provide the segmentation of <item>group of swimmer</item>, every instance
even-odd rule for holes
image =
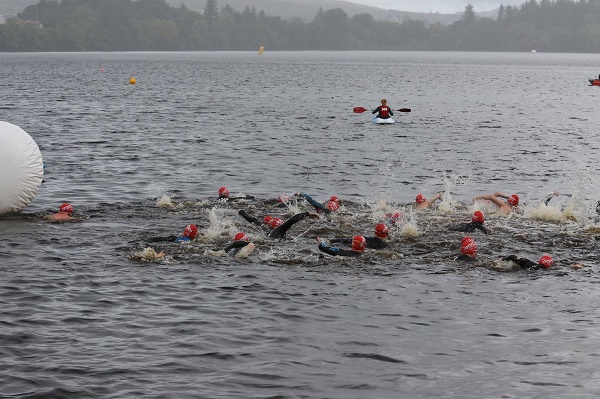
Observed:
[[[332,256],[358,257],[368,249],[377,250],[387,248],[390,231],[388,225],[395,225],[402,216],[399,212],[385,214],[385,219],[374,225],[374,236],[356,235],[352,237],[326,239],[317,237],[319,251]],[[324,202],[319,202],[304,192],[294,194],[296,201],[303,201],[314,208],[314,212],[305,211],[297,213],[286,220],[269,215],[259,218],[251,215],[243,208],[237,212],[242,218],[265,231],[266,237],[273,239],[284,239],[287,232],[292,226],[306,218],[318,219],[323,215],[328,215],[340,209],[340,199],[334,195]],[[517,194],[509,195],[499,192],[493,194],[479,195],[473,198],[473,202],[486,201],[495,205],[502,214],[509,215],[518,207],[520,199]],[[256,247],[245,232],[241,231],[232,237],[233,241],[222,250],[231,256],[248,256]],[[471,216],[471,221],[450,226],[447,230],[471,233],[478,230],[487,235],[492,233],[484,224],[485,218],[482,211],[476,209]],[[146,242],[159,242],[190,243],[197,238],[199,230],[196,224],[187,224],[180,235],[150,238]],[[543,254],[537,262],[510,254],[501,260],[512,262],[524,269],[550,268],[554,262],[551,256]],[[477,261],[478,247],[472,236],[464,236],[461,240],[461,254],[454,260],[468,262]],[[59,208],[59,212],[45,219],[60,222],[82,220],[73,216],[74,209],[70,203],[64,203]],[[428,200],[423,194],[418,194],[413,205],[416,211],[422,211],[432,207],[438,201],[443,199],[443,193],[437,193]],[[218,191],[218,200],[225,203],[240,200],[255,200],[254,195],[232,196],[226,187],[221,187]],[[285,207],[292,199],[288,197],[280,196],[277,200],[277,207]],[[165,256],[164,252],[150,251],[150,259],[159,259]],[[560,193],[556,192],[544,199],[545,204]]]

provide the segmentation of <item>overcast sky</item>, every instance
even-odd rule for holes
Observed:
[[[403,11],[426,12],[454,13],[464,11],[465,7],[468,3],[472,4],[476,11],[490,11],[498,8],[502,4],[504,5],[519,6],[527,1],[525,0],[435,0],[347,0],[351,2],[378,7],[386,9],[394,9]]]

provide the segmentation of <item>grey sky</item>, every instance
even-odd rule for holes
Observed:
[[[472,4],[476,11],[488,11],[496,9],[502,4],[504,5],[519,6],[527,1],[525,0],[348,0],[354,3],[363,4],[388,9],[394,9],[403,11],[426,12],[454,13],[464,11],[465,7],[468,3]]]

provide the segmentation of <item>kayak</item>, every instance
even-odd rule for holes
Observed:
[[[383,119],[375,117],[375,118],[372,119],[372,122],[378,124],[394,124],[395,122],[396,121],[392,118]]]
[[[600,79],[588,79],[591,85],[596,86],[600,86]]]

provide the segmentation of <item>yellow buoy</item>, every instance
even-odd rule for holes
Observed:
[[[260,47],[258,51],[258,55],[262,55],[264,51],[264,46],[260,46]]]
[[[136,79],[134,78],[130,78],[129,83],[133,85],[134,84],[136,83]]]

